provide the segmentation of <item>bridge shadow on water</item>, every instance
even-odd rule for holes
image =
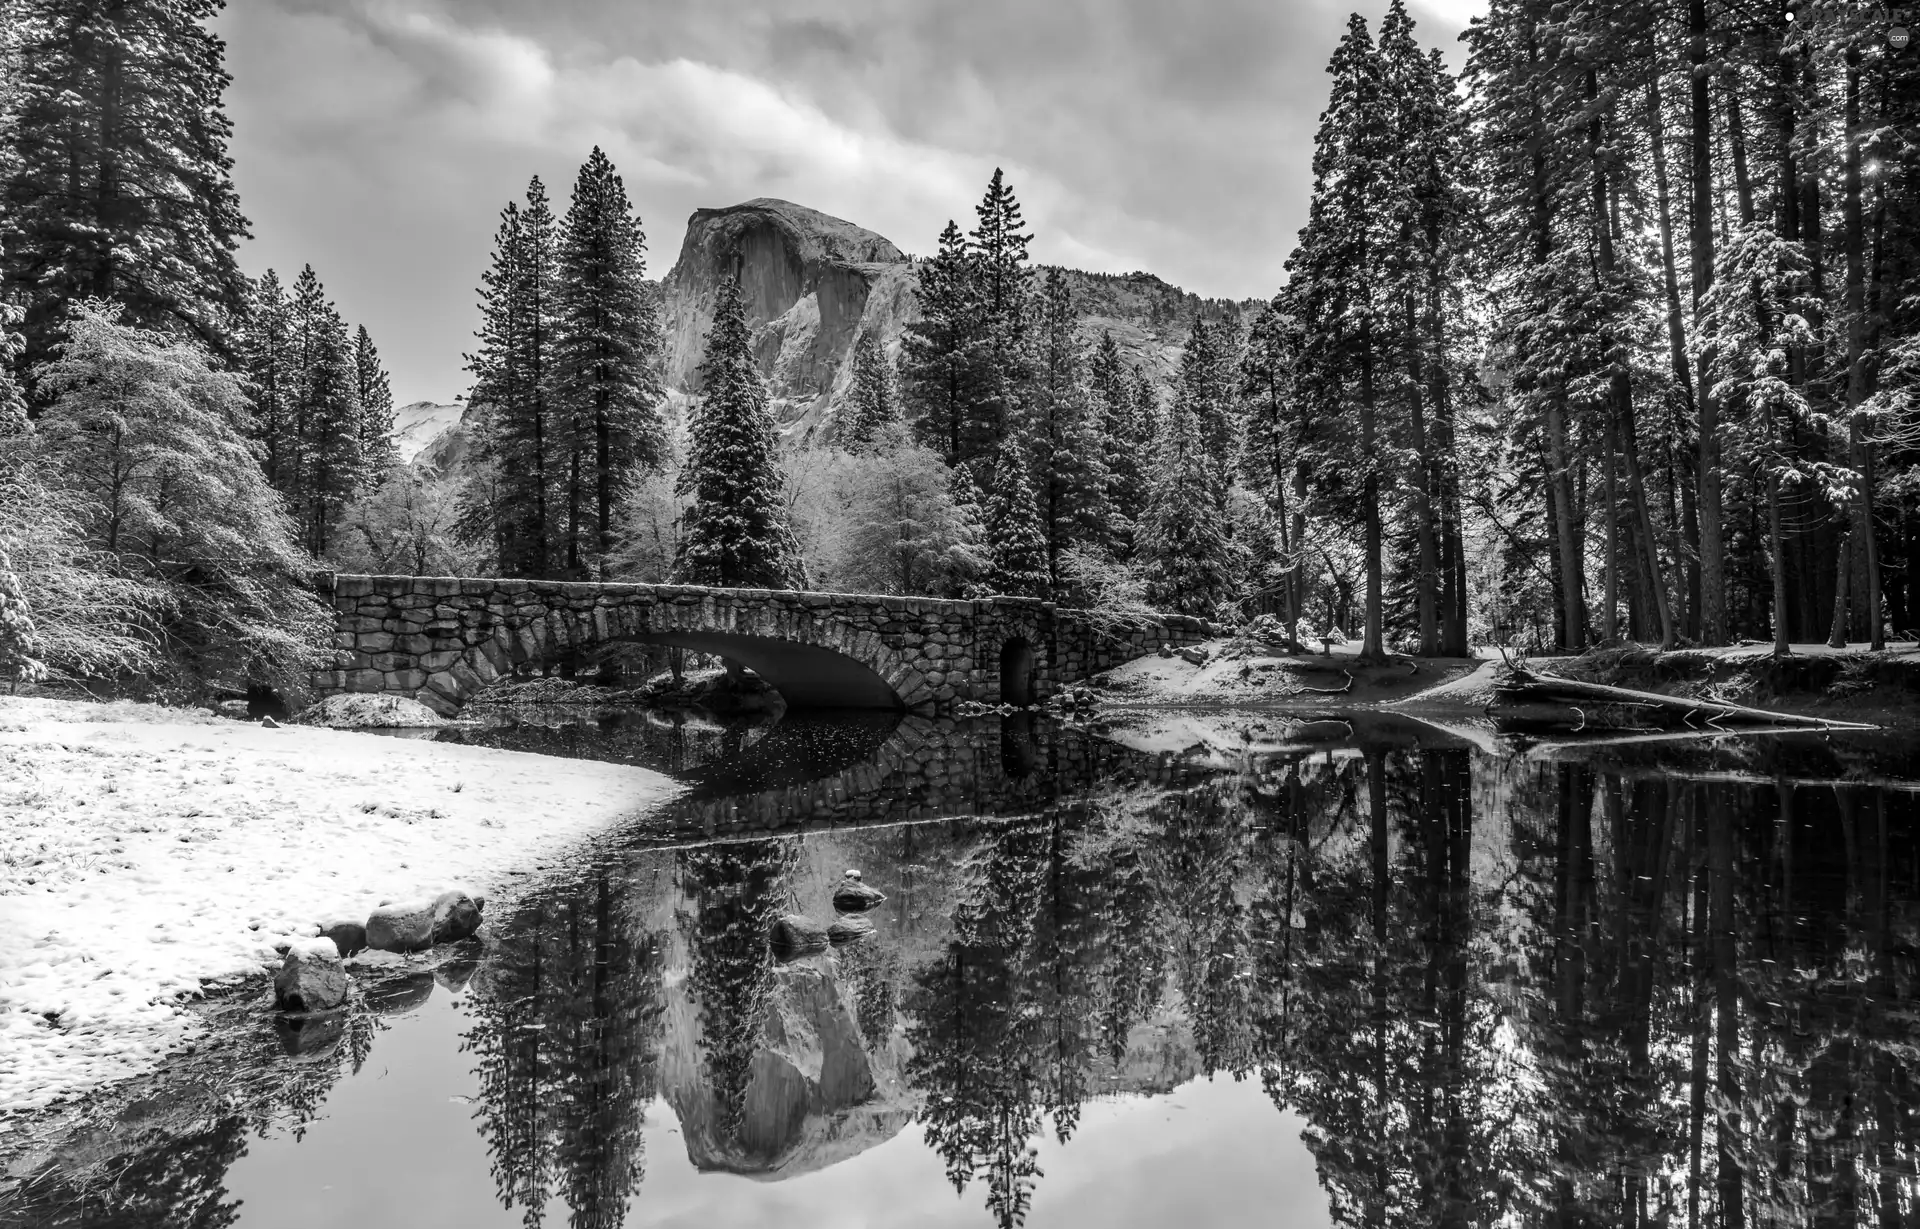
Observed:
[[[570,872],[502,908],[467,961],[355,1008],[330,1044],[289,1059],[259,1027],[239,1053],[265,1094],[204,1100],[205,1111],[73,1150],[73,1173],[48,1172],[13,1225],[275,1226],[414,1223],[419,1206],[457,1224],[1100,1224],[1521,1225],[1813,1224],[1853,1228],[1906,1222],[1920,1184],[1920,793],[1894,773],[1913,748],[1876,739],[1772,738],[1533,747],[1387,717],[1157,714],[1125,719],[1101,734],[1048,721],[797,720],[764,727],[606,721],[456,736],[662,768],[691,786],[675,803],[626,827]],[[783,963],[766,941],[776,918],[834,919],[833,890],[849,867],[887,896],[845,944]]]

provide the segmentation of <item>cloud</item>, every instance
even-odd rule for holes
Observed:
[[[1201,10],[1149,0],[934,0],[912,5],[883,0],[551,0],[533,7],[502,0],[261,0],[227,9],[219,28],[229,40],[238,184],[259,238],[242,256],[250,269],[314,263],[347,314],[375,332],[403,397],[447,398],[464,386],[459,354],[471,345],[475,295],[499,208],[539,173],[561,209],[575,169],[595,143],[616,161],[651,232],[655,276],[671,265],[688,212],[764,195],[785,197],[868,227],[923,253],[950,216],[965,225],[992,169],[1004,166],[1025,204],[1037,259],[1115,271],[1143,268],[1204,294],[1270,295],[1305,211],[1313,131],[1326,94],[1324,64],[1345,22],[1337,0],[1213,0]],[[1466,0],[1416,0],[1426,41],[1450,47]]]

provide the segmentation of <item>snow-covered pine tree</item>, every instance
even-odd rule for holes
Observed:
[[[871,450],[900,420],[900,410],[892,363],[887,356],[875,329],[867,329],[856,341],[852,357],[852,373],[847,397],[842,407],[839,442],[850,451]]]
[[[95,297],[121,302],[134,322],[193,336],[225,357],[231,353],[231,322],[244,315],[247,287],[233,254],[247,230],[231,180],[230,125],[221,98],[229,79],[223,65],[224,43],[206,27],[221,8],[220,0],[25,0],[20,5],[17,96],[0,187],[0,299],[17,299],[26,305],[27,364],[47,358],[73,303]]]
[[[14,373],[15,364],[25,348],[25,337],[17,330],[25,313],[14,305],[0,304],[0,440],[25,432],[28,426],[26,401]]]
[[[499,552],[498,571],[503,576],[544,577],[554,573],[556,535],[550,510],[554,471],[553,423],[548,401],[554,259],[553,221],[543,184],[536,176],[530,183],[526,209],[511,201],[503,211],[489,268],[483,276],[479,349],[469,357],[468,369],[476,376],[469,403],[482,409],[483,424],[475,444],[480,470],[465,494],[459,526],[462,537],[473,544],[492,543]]]
[[[991,451],[997,438],[997,424],[987,411],[995,384],[989,366],[990,353],[975,268],[964,235],[951,220],[940,236],[937,253],[916,269],[920,317],[906,325],[899,370],[902,399],[919,439],[941,453],[948,465],[970,464]]]
[[[566,476],[565,565],[568,575],[601,574],[613,545],[621,495],[639,475],[661,468],[669,446],[659,407],[663,394],[659,371],[661,341],[657,305],[645,286],[645,236],[616,168],[597,145],[580,169],[562,228],[557,266],[553,352],[554,400]]]
[[[992,481],[984,512],[988,564],[984,580],[986,590],[997,595],[1046,598],[1049,594],[1048,544],[1033,483],[1027,451],[1017,432],[1004,439],[996,454]]]
[[[1211,619],[1232,596],[1231,546],[1225,520],[1215,503],[1212,461],[1200,423],[1192,408],[1192,398],[1183,391],[1171,403],[1157,441],[1149,501],[1137,533],[1137,553],[1147,571],[1149,600],[1160,609]]]
[[[398,463],[393,439],[394,409],[390,379],[368,330],[362,325],[357,327],[354,339],[356,390],[360,405],[358,432],[364,479],[375,480]]]
[[[675,574],[676,583],[781,589],[805,587],[805,568],[787,519],[777,452],[776,427],[767,404],[766,388],[751,351],[751,335],[736,278],[723,280],[699,373],[701,395],[691,419],[687,460],[679,478],[682,493],[690,496]]]

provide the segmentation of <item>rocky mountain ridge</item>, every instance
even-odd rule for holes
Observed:
[[[768,383],[772,409],[789,439],[831,438],[833,417],[851,385],[853,344],[865,331],[877,331],[885,351],[897,364],[906,327],[918,317],[916,260],[888,239],[851,222],[777,198],[758,198],[731,206],[699,209],[690,216],[675,264],[658,285],[663,341],[662,367],[672,413],[698,391],[698,369],[719,286],[729,274],[741,277],[757,362]],[[1248,311],[1258,303],[1205,299],[1144,272],[1107,275],[1063,268],[1080,314],[1079,333],[1090,346],[1111,331],[1125,356],[1166,388],[1175,378],[1186,335],[1198,317]],[[421,403],[403,408],[435,423],[437,433],[415,441],[415,427],[402,443],[402,457],[446,476],[465,462],[467,433],[456,417],[462,407]]]

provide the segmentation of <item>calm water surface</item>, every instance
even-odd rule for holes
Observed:
[[[437,972],[385,983],[334,1032],[233,1044],[279,1090],[269,1102],[183,1111],[75,1184],[50,1172],[0,1224],[274,1227],[572,1226],[1763,1225],[1883,1226],[1913,1223],[1920,1184],[1920,795],[1899,779],[1915,748],[1887,739],[1757,738],[1548,748],[1402,721],[1144,716],[1102,735],[1043,723],[796,719],[768,728],[696,729],[641,716],[458,732],[461,740],[647,765],[689,781],[689,795],[547,876],[491,921],[492,942]],[[768,952],[768,926],[785,913],[832,921],[831,886],[849,866],[887,894],[867,939],[783,964]]]

